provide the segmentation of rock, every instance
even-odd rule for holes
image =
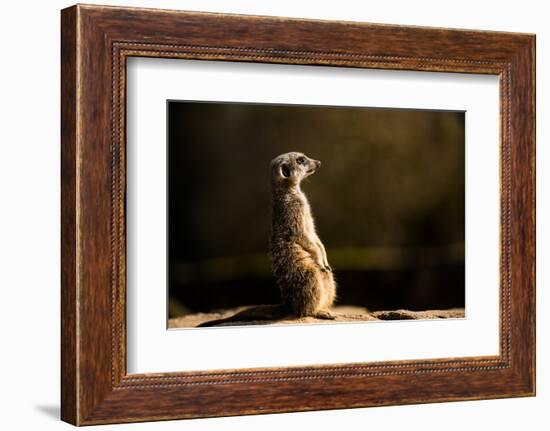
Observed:
[[[464,318],[465,316],[464,309],[457,309],[439,310],[416,311],[404,310],[400,310],[378,311],[371,314],[379,320],[420,320],[431,319],[454,318]]]
[[[400,310],[394,310],[370,312],[365,307],[349,306],[334,306],[331,311],[336,316],[335,320],[324,320],[311,317],[290,319],[245,321],[238,321],[222,323],[216,326],[237,326],[260,325],[273,325],[307,323],[321,323],[346,322],[375,321],[384,320],[417,320],[451,318],[465,318],[464,309],[459,308],[446,310],[432,310],[422,311]],[[192,328],[197,326],[202,323],[214,320],[228,318],[249,307],[239,307],[212,313],[196,313],[169,319],[168,328],[172,329],[179,328]]]

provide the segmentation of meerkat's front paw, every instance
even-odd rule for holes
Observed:
[[[337,317],[336,316],[328,311],[324,310],[321,310],[314,313],[312,317],[314,317],[318,319],[329,320],[333,320]]]
[[[332,272],[333,271],[330,265],[327,263],[328,264],[324,265],[324,269],[328,272]]]

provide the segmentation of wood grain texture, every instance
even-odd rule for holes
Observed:
[[[89,424],[356,407],[533,395],[535,390],[535,198],[534,86],[535,40],[533,35],[244,16],[79,5],[62,11],[62,419],[77,425]],[[125,258],[125,138],[126,58],[136,56],[393,69],[495,74],[500,76],[501,132],[501,301],[500,356],[281,368],[126,375],[125,326],[126,263]]]
[[[77,60],[76,43],[76,9],[72,8],[62,14],[61,29],[61,206],[61,253],[62,257],[61,276],[62,289],[61,294],[61,362],[62,366],[61,375],[61,416],[63,420],[73,423],[77,422],[78,399],[77,390],[77,331],[76,266],[76,151],[76,64]]]

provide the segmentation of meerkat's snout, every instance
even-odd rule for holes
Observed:
[[[314,173],[317,170],[321,167],[321,161],[315,160],[312,159],[311,162],[313,163],[313,167],[310,168],[307,172],[310,174]]]

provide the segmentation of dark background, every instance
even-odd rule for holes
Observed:
[[[338,284],[338,305],[359,305],[372,310],[406,308],[415,310],[464,307],[465,153],[463,112],[286,105],[208,103],[168,101],[168,251],[169,317],[196,312],[205,312],[242,305],[278,302],[278,292],[271,273],[268,250],[270,226],[270,160],[279,154],[290,151],[299,151],[322,162],[322,168],[302,186],[310,201],[318,232],[324,244]]]

